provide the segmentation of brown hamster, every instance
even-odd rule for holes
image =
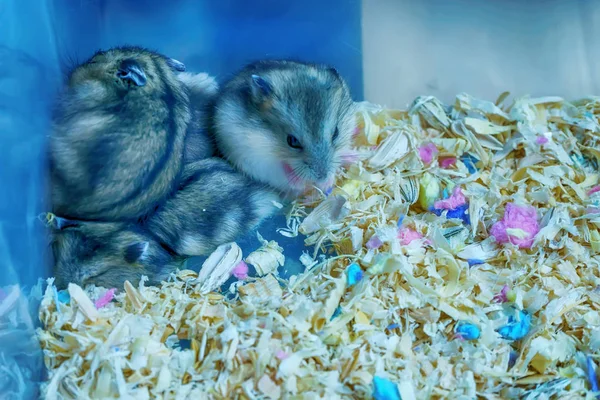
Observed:
[[[292,61],[267,60],[249,64],[220,89],[211,114],[211,127],[218,149],[226,159],[250,177],[270,185],[287,194],[296,195],[313,185],[325,189],[332,185],[335,172],[342,161],[344,150],[349,147],[356,126],[355,107],[348,86],[336,70],[330,67]]]
[[[50,141],[50,157],[53,212],[61,216],[79,219],[108,221],[139,218],[149,212],[175,189],[181,172],[186,131],[190,120],[189,100],[183,83],[176,76],[186,68],[181,63],[157,53],[137,47],[121,47],[98,52],[86,62],[75,68],[69,76],[64,90],[57,102]]]
[[[256,227],[266,218],[272,215],[277,209],[273,201],[279,200],[278,194],[266,185],[252,180],[237,171],[225,161],[219,158],[211,158],[186,165],[180,189],[160,207],[144,224],[147,230],[151,231],[178,254],[188,256],[207,255],[219,245],[236,240]]]
[[[54,273],[56,286],[60,289],[66,288],[69,282],[83,286],[91,284],[108,288],[122,289],[126,279],[136,286],[143,275],[149,278],[148,285],[156,285],[168,278],[171,273],[182,266],[185,259],[177,255],[157,238],[137,224],[96,222],[73,220],[54,216],[51,221],[52,235],[52,250],[55,261]]]

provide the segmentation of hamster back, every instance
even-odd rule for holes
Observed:
[[[161,241],[167,245],[180,255],[187,256],[206,255],[222,244],[236,240],[257,226],[266,218],[270,216],[277,210],[273,202],[279,200],[279,196],[266,185],[253,181],[237,171],[225,161],[219,158],[210,158],[185,165],[181,188],[170,198],[146,221],[145,226],[159,237]]]
[[[190,119],[189,102],[184,86],[176,74],[184,70],[183,64],[159,54],[135,47],[123,47],[99,52],[73,70],[57,103],[54,118],[54,127],[50,140],[50,155],[53,211],[58,215],[81,219],[111,220],[132,219],[142,216],[173,191],[181,170],[186,130]]]

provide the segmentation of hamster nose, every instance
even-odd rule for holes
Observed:
[[[122,61],[116,74],[117,77],[121,79],[132,83],[137,86],[143,86],[147,83],[147,78],[141,66],[134,60],[130,59],[127,59]]]

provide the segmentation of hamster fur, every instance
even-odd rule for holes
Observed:
[[[161,244],[159,239],[138,225],[129,223],[114,223],[71,220],[54,216],[52,227],[52,250],[55,261],[54,272],[56,286],[60,289],[66,288],[69,282],[84,286],[88,284],[110,288],[122,289],[125,281],[128,280],[136,286],[142,276],[148,276],[148,285],[157,285],[183,264],[185,258],[178,256],[169,248]]]
[[[180,188],[148,217],[137,222],[106,222],[84,221],[55,216],[52,219],[52,248],[55,261],[54,275],[57,288],[64,288],[71,282],[81,285],[93,284],[109,288],[122,288],[126,279],[135,285],[144,274],[149,277],[148,285],[156,285],[164,280],[190,256],[208,255],[219,245],[236,240],[254,228],[277,210],[273,202],[278,200],[278,195],[266,185],[250,180],[221,158],[211,158],[191,163],[184,168]]]
[[[190,101],[191,117],[187,132],[184,153],[184,163],[188,163],[208,158],[214,155],[215,151],[215,146],[213,141],[206,128],[209,108],[218,92],[219,86],[214,78],[205,73],[199,73],[195,74],[187,72],[178,73],[178,78],[184,85],[187,90]]]
[[[107,221],[139,218],[150,211],[175,189],[182,166],[184,143],[190,118],[189,101],[184,84],[176,75],[186,69],[182,63],[154,52],[137,47],[121,47],[98,52],[87,61],[74,69],[70,75],[63,93],[59,97],[54,115],[53,131],[50,138],[50,161],[53,211],[57,215],[85,220],[100,220]]]
[[[253,181],[237,171],[223,159],[211,158],[189,164],[185,168],[180,189],[170,198],[145,222],[145,226],[178,254],[188,256],[206,255],[213,251],[218,245],[237,240],[243,235],[255,228],[266,218],[272,215],[277,209],[273,202],[279,200],[278,194],[266,185]]]
[[[326,189],[332,185],[335,172],[343,160],[344,152],[349,146],[356,126],[355,107],[347,84],[333,67],[284,60],[266,60],[249,64],[228,82],[224,84],[217,97],[211,116],[211,129],[220,153],[241,171],[259,181],[266,183],[288,195],[296,195],[313,186]]]

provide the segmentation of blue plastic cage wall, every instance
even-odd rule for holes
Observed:
[[[51,256],[46,229],[39,216],[48,210],[45,148],[49,128],[49,107],[66,73],[73,65],[86,59],[98,49],[127,44],[147,46],[184,62],[190,71],[207,72],[222,80],[248,62],[263,58],[292,58],[334,65],[347,79],[356,100],[362,100],[361,2],[357,0],[314,0],[292,1],[264,0],[253,2],[237,0],[75,0],[2,0],[0,4],[0,180],[3,190],[0,200],[0,335],[0,365],[12,373],[0,373],[0,398],[20,394],[24,398],[36,397],[37,383],[44,378],[41,354],[33,333],[37,322],[37,301],[41,295],[40,286],[30,293],[31,287],[51,274]],[[21,368],[21,375],[14,368]]]

